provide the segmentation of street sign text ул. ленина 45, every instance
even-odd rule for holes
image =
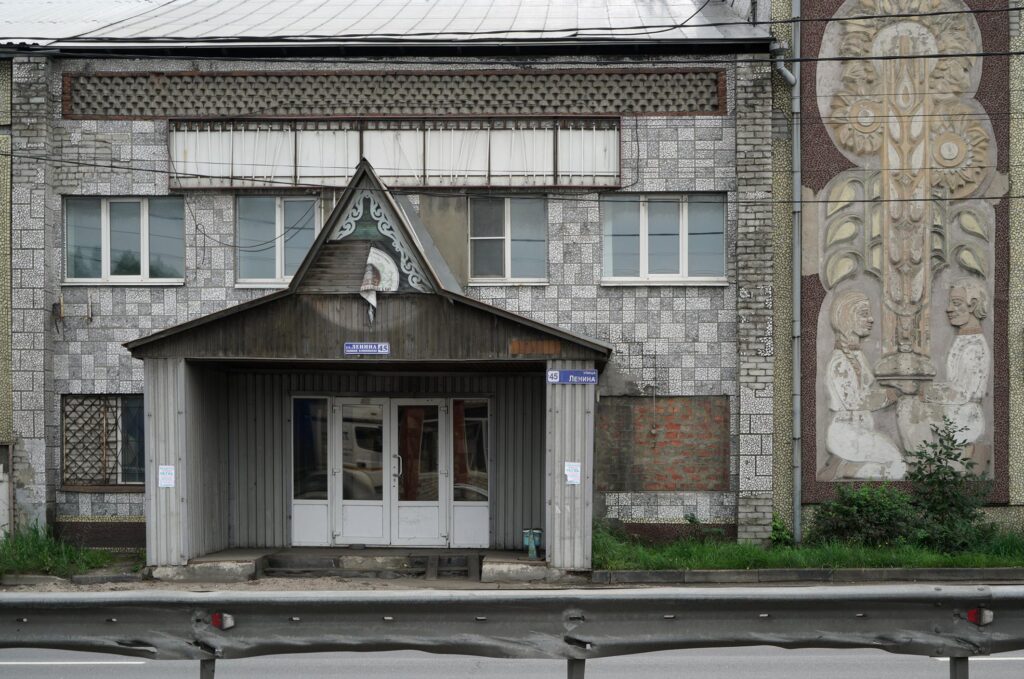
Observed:
[[[594,369],[585,369],[581,370],[551,370],[547,371],[547,383],[552,384],[567,384],[594,385],[598,384],[598,371]]]
[[[346,342],[344,345],[344,355],[390,355],[390,342]]]

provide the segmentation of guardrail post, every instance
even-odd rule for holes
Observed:
[[[569,659],[567,662],[567,679],[584,679],[585,671],[585,659]]]
[[[969,657],[950,657],[950,671],[949,675],[950,679],[969,679]]]
[[[202,659],[200,662],[200,679],[215,679],[215,667],[216,659]]]

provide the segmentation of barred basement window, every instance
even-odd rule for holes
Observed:
[[[83,486],[139,484],[144,482],[144,415],[142,395],[64,395],[62,404],[63,422],[63,486]]]

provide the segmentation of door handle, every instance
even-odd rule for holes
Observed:
[[[404,467],[403,458],[399,455],[397,455],[396,458],[398,462],[398,467],[397,478],[401,478],[404,473]]]

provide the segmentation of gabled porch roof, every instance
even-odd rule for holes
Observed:
[[[608,344],[529,319],[465,296],[407,201],[397,202],[373,171],[368,162],[364,160],[286,289],[160,331],[124,344],[135,358],[179,358],[225,360],[347,361],[353,363],[467,363],[535,363],[550,360],[586,360],[603,366],[612,351]],[[371,246],[393,254],[402,284],[393,292],[380,293],[374,319],[369,318],[367,302],[359,292]],[[391,353],[373,357],[345,355],[345,342],[388,342]],[[368,232],[364,205],[369,208],[382,234],[370,233],[375,241],[360,240]]]

